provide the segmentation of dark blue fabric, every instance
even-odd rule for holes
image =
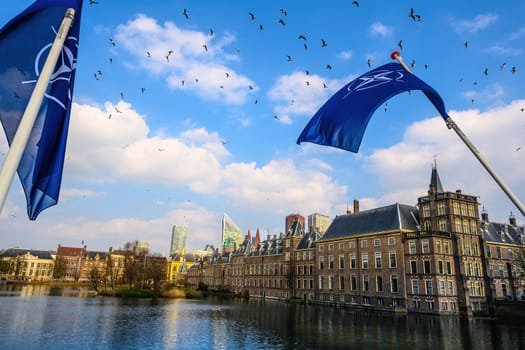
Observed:
[[[388,63],[366,73],[347,84],[329,99],[316,113],[308,123],[298,138],[297,143],[310,142],[339,148],[354,152],[358,152],[365,129],[374,111],[390,98],[400,93],[411,90],[421,90],[437,109],[444,119],[448,118],[442,98],[433,88],[414,75],[408,72],[398,63]]]
[[[17,170],[26,198],[29,218],[34,221],[40,212],[58,202],[64,161],[76,65],[81,13],[82,0],[38,0],[0,29],[0,119],[10,145],[31,95],[67,8],[72,8],[76,11],[73,25],[69,32],[50,81],[27,145]]]

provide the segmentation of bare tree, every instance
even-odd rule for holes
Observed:
[[[54,263],[53,270],[53,278],[58,279],[62,278],[66,275],[67,269],[67,263],[66,259],[62,256],[56,256]]]
[[[159,292],[161,287],[161,283],[166,280],[166,276],[167,272],[166,269],[167,265],[167,261],[165,257],[164,257],[159,254],[153,254],[147,257],[146,271],[146,275],[153,283],[153,288],[155,292]]]

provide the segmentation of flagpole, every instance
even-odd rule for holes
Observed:
[[[448,129],[453,129],[456,133],[480,162],[497,183],[500,187],[506,194],[513,203],[519,210],[524,217],[525,215],[525,207],[522,203],[513,192],[497,174],[490,164],[488,163],[477,149],[458,126],[450,116],[444,120]],[[396,59],[409,73],[414,74],[408,67],[403,60],[398,52],[394,51],[391,55],[391,59]]]
[[[27,144],[50,80],[75,16],[75,10],[69,7],[66,11],[59,29],[31,96],[25,109],[1,170],[0,171],[0,212],[1,212],[13,179]]]

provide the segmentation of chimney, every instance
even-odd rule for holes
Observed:
[[[353,209],[355,214],[357,214],[359,211],[359,200],[354,200],[353,203]]]

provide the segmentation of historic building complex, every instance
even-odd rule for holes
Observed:
[[[310,222],[310,232],[304,231],[304,219],[295,213],[286,218],[286,232],[277,236],[270,236],[256,243],[248,233],[239,248],[231,252],[218,253],[193,265],[188,271],[188,283],[196,287],[204,285],[211,289],[226,290],[255,297],[283,299],[293,298],[305,301],[384,310],[468,315],[493,313],[497,299],[524,300],[524,228],[517,226],[515,218],[511,217],[508,223],[491,223],[483,210],[480,221],[478,204],[476,196],[464,194],[459,190],[450,192],[444,190],[434,164],[427,195],[417,199],[417,207],[398,203],[375,209],[359,211],[359,201],[354,201],[354,210],[335,217],[324,233],[318,232]]]
[[[477,197],[458,190],[451,192],[445,191],[434,163],[427,194],[417,199],[416,206],[397,203],[374,209],[360,210],[358,200],[354,201],[352,209],[330,221],[327,216],[317,213],[308,216],[307,229],[304,217],[297,213],[286,216],[284,233],[278,235],[262,234],[258,229],[253,237],[250,229],[243,238],[239,227],[225,214],[222,220],[222,236],[220,249],[209,245],[204,250],[187,253],[180,243],[168,257],[149,256],[147,242],[137,241],[123,249],[104,252],[90,251],[85,247],[58,247],[55,252],[19,249],[6,249],[0,253],[2,278],[43,281],[57,279],[68,281],[87,281],[100,280],[113,285],[128,281],[132,266],[142,277],[143,285],[145,272],[152,262],[165,264],[165,282],[177,285],[188,285],[194,288],[231,292],[245,296],[383,310],[471,316],[493,314],[498,300],[524,300],[525,231],[511,214],[508,223],[490,222],[487,211],[478,209]]]

